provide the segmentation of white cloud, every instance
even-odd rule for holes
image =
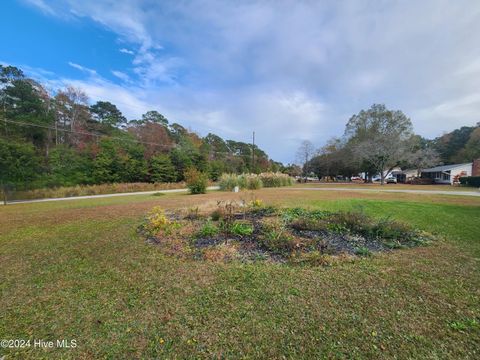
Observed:
[[[91,69],[83,66],[76,63],[70,62],[67,63],[72,67],[90,75],[91,76],[96,76],[97,74],[96,70]]]
[[[446,100],[437,104],[416,110],[413,114],[414,124],[416,129],[429,136],[437,136],[439,131],[449,131],[462,126],[475,124],[476,119],[479,119],[480,107],[480,92],[479,92],[460,97]],[[466,123],[465,119],[472,119],[472,122]],[[437,128],[432,128],[431,124],[437,124]]]
[[[128,54],[130,55],[134,55],[134,52],[131,50],[125,48],[121,48],[119,51],[122,53]]]
[[[114,70],[112,70],[111,73],[115,76],[121,80],[125,82],[130,82],[131,80],[129,76],[127,74],[120,71]]]
[[[44,13],[50,15],[54,15],[56,14],[52,7],[47,4],[44,0],[22,0],[29,4],[34,6],[38,8]]]

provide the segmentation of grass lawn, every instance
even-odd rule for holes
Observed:
[[[73,349],[30,347],[0,350],[7,358],[85,358],[324,358],[480,358],[480,198],[447,195],[310,191],[283,189],[264,189],[254,193],[267,203],[334,210],[361,207],[374,216],[391,216],[442,236],[443,240],[432,246],[399,251],[329,267],[298,267],[262,264],[250,265],[183,261],[167,257],[136,234],[136,228],[145,212],[157,204],[168,209],[250,195],[214,192],[206,195],[192,196],[181,194],[158,196],[138,196],[43,203],[10,205],[0,208],[0,339],[39,339],[47,341],[59,339],[75,339],[78,345]]]

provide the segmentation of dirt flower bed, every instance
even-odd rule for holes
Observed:
[[[167,212],[158,207],[153,208],[147,215],[139,230],[146,238],[148,242],[156,245],[166,254],[183,258],[224,262],[235,261],[248,262],[263,261],[279,263],[325,265],[329,265],[339,260],[370,256],[374,253],[425,245],[435,239],[432,235],[411,227],[410,225],[387,218],[375,219],[360,211],[332,212],[299,208],[277,208],[264,205],[261,200],[255,199],[251,201],[220,201],[215,204],[207,204],[201,207],[185,209],[174,212]]]

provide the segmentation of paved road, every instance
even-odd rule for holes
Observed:
[[[480,197],[480,191],[461,191],[425,190],[391,189],[352,188],[334,187],[288,187],[283,190],[296,190],[319,191],[349,191],[372,192],[385,192],[402,193],[425,194],[454,195],[471,196]],[[120,196],[143,195],[148,195],[156,193],[173,193],[186,192],[188,189],[173,189],[169,190],[162,190],[138,192],[122,193],[95,195],[70,197],[27,200],[23,200],[8,202],[8,204],[34,203],[39,202],[61,201],[98,198],[116,197]],[[209,190],[219,190],[218,185],[206,188]]]
[[[448,195],[452,195],[473,196],[480,197],[480,191],[459,191],[451,190],[453,191],[437,190],[433,190],[395,189],[378,189],[356,188],[327,187],[300,187],[296,188],[291,188],[289,189],[300,190],[327,191],[346,191],[381,192],[406,193],[419,194],[429,194]]]
[[[28,200],[21,200],[8,202],[7,204],[11,204],[32,203],[41,202],[60,201],[71,200],[86,199],[99,198],[116,197],[120,196],[143,195],[150,195],[156,193],[171,193],[186,192],[188,189],[185,188],[183,189],[157,190],[153,191],[133,192],[125,193],[103,194],[99,195],[77,196],[73,197],[53,198],[40,199]],[[207,187],[207,190],[217,190],[220,188],[217,186]],[[3,205],[3,202],[0,203]]]

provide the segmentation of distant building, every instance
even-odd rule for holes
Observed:
[[[467,163],[463,164],[456,164],[439,166],[427,169],[423,169],[421,172],[421,177],[424,178],[431,179],[434,183],[443,184],[449,184],[453,185],[460,177],[467,176],[472,176],[472,171],[473,163]]]
[[[459,183],[459,178],[466,176],[480,176],[480,158],[470,163],[446,165],[433,167],[434,168],[422,169],[420,172],[420,178],[418,175],[418,170],[414,169],[409,169],[401,170],[399,167],[395,168],[390,172],[385,171],[384,174],[385,178],[392,177],[396,178],[398,183],[425,184],[429,184],[433,183],[440,184],[449,184],[451,185]],[[373,177],[373,181],[380,181],[380,174]],[[365,179],[366,174],[361,172],[361,178]]]

